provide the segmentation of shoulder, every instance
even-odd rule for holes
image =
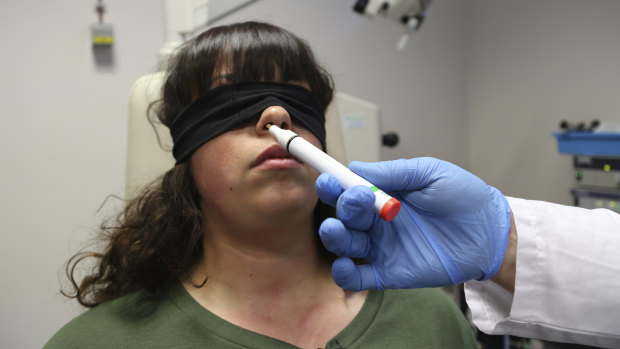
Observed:
[[[437,288],[430,288],[426,289],[398,290],[384,290],[378,317],[383,322],[398,323],[402,331],[414,333],[419,337],[433,341],[434,345],[458,345],[462,347],[474,346],[475,338],[471,326],[455,302],[444,290]],[[450,336],[444,335],[450,332]]]
[[[370,291],[365,306],[353,323],[332,342],[336,345],[342,344],[346,348],[451,348],[474,349],[478,348],[472,328],[452,299],[442,289],[415,289],[411,290],[396,290]]]
[[[405,289],[383,290],[384,303],[390,303],[395,302],[402,305],[403,303],[425,308],[438,308],[451,311],[458,308],[455,303],[445,291],[440,288],[423,288],[419,289]]]
[[[162,309],[166,307],[166,295],[153,295],[138,291],[101,304],[88,310],[72,320],[60,329],[48,342],[44,348],[95,348],[126,347],[133,339],[137,338],[136,334],[141,332],[145,333],[157,323],[157,318],[161,317]]]
[[[381,310],[395,313],[415,311],[418,315],[427,318],[433,318],[434,321],[453,321],[460,322],[461,319],[465,320],[462,313],[454,301],[450,298],[446,292],[438,288],[426,288],[422,289],[384,290]]]

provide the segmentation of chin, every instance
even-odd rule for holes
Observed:
[[[312,194],[296,195],[292,195],[292,193],[282,193],[282,195],[274,195],[258,204],[259,209],[269,216],[269,213],[282,217],[288,215],[297,216],[301,215],[301,216],[305,215],[312,216],[315,207],[318,200],[316,193]]]

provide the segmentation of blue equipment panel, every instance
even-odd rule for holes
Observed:
[[[558,144],[558,149],[560,153],[578,155],[601,156],[620,156],[620,133],[612,132],[585,132],[573,131],[571,132],[554,132],[553,135],[557,138]]]

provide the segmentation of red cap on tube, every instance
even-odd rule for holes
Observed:
[[[400,201],[394,198],[390,198],[383,206],[381,209],[380,213],[380,217],[384,219],[386,221],[391,221],[398,213],[400,209],[401,205]]]

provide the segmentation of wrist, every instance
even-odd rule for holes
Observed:
[[[510,219],[511,221],[511,225],[508,238],[508,244],[502,264],[498,273],[490,279],[513,294],[514,292],[516,273],[516,266],[517,244],[518,242],[516,226],[512,212],[511,213]]]

